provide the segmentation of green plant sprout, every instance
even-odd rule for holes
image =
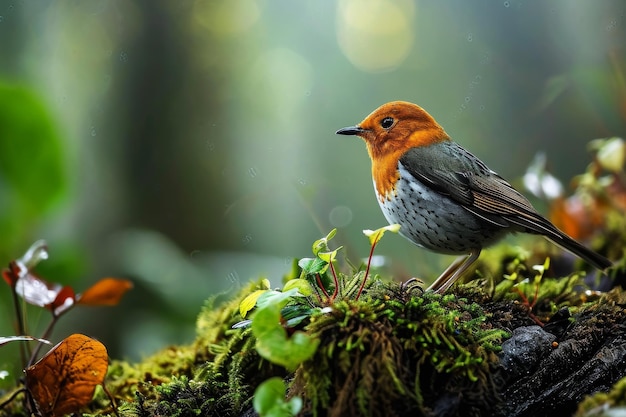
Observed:
[[[385,232],[388,231],[395,233],[398,233],[400,229],[400,224],[393,224],[378,229],[373,231],[368,229],[362,231],[369,239],[371,246],[366,269],[363,281],[357,293],[356,300],[358,300],[365,286],[368,276],[374,251],[377,244],[382,238]]]
[[[294,331],[295,327],[307,319],[325,303],[331,304],[340,296],[349,296],[352,292],[353,282],[335,270],[334,264],[341,246],[331,251],[327,243],[336,235],[337,230],[333,229],[324,237],[315,241],[312,246],[312,252],[317,257],[300,259],[297,266],[302,269],[298,278],[288,280],[281,291],[270,289],[269,279],[262,279],[259,288],[244,298],[239,305],[240,316],[245,319],[250,311],[256,308],[252,318],[235,324],[235,328],[244,327],[251,324],[253,332],[257,340],[257,350],[261,356],[288,369],[292,368],[313,354],[315,345],[302,332]],[[363,230],[364,235],[368,237],[371,246],[366,267],[361,284],[356,292],[355,301],[359,300],[368,279],[375,247],[387,231],[398,232],[400,227],[396,224],[373,230]],[[318,306],[304,301],[314,290],[317,295]],[[323,275],[327,285],[331,282],[327,275],[328,270],[332,278],[333,291],[331,296],[325,287]],[[286,328],[293,332],[290,338],[286,338]],[[300,344],[308,346],[303,351],[298,348]],[[311,281],[306,279],[312,276],[316,278]],[[360,277],[358,272],[354,277]]]
[[[259,385],[255,391],[253,402],[254,410],[258,413],[260,417],[289,417],[297,415],[302,408],[302,399],[299,397],[294,397],[285,402],[285,395],[286,387],[284,381],[280,378],[276,377],[272,377]]]

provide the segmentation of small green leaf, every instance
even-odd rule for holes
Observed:
[[[313,313],[314,309],[307,304],[296,304],[292,305],[287,305],[281,309],[281,316],[284,321],[284,325],[288,328],[292,328],[296,326],[306,319],[310,318]]]
[[[299,261],[297,258],[293,258],[291,262],[291,267],[289,272],[283,277],[283,281],[286,281],[300,277],[302,268],[298,265]]]
[[[286,282],[284,286],[283,291],[288,291],[294,288],[298,290],[298,292],[304,296],[311,295],[313,291],[309,282],[303,279],[293,279]]]
[[[256,350],[262,357],[273,363],[283,366],[289,371],[293,371],[303,362],[311,357],[315,352],[320,341],[301,331],[296,331],[289,337],[280,322],[281,318],[281,310],[287,300],[283,302],[267,302],[263,307],[259,306],[253,317],[251,327],[256,339]],[[278,296],[272,297],[265,296],[270,300],[278,300]],[[289,291],[297,291],[295,288]]]
[[[282,379],[278,377],[273,377],[260,384],[255,391],[253,401],[254,410],[262,417],[288,417],[293,416],[299,413],[302,407],[302,401],[300,397],[295,397],[286,402],[285,399],[286,386]]]
[[[546,258],[543,265],[535,265],[531,268],[536,271],[538,272],[536,274],[534,278],[535,285],[539,283],[543,277],[544,273],[549,269],[550,263],[550,259],[551,258],[547,257]]]
[[[245,318],[248,312],[254,308],[260,296],[268,291],[270,288],[271,283],[266,277],[260,281],[259,285],[260,289],[255,291],[244,298],[240,304],[239,308],[241,317]]]
[[[324,251],[329,251],[328,242],[330,240],[336,235],[337,229],[335,228],[330,231],[325,237],[315,241],[312,246],[312,250],[313,254],[317,256],[319,252]]]
[[[289,412],[290,410],[291,415],[295,416],[296,415],[301,411],[303,403],[302,398],[298,397],[292,397],[287,404]]]
[[[293,288],[284,292],[273,290],[269,290],[263,293],[257,300],[257,307],[262,308],[268,305],[280,305],[280,307],[284,306],[290,298],[299,295],[298,288]]]
[[[282,379],[278,377],[274,377],[265,381],[258,386],[254,394],[253,405],[256,412],[261,416],[266,416],[274,408],[284,402],[284,399],[286,387]]]
[[[532,269],[538,272],[538,274],[543,275],[544,272],[548,269],[549,269],[550,262],[550,258],[548,257],[545,258],[544,264],[540,265],[536,265],[532,266]]]
[[[398,224],[393,224],[374,230],[363,230],[363,232],[369,239],[371,245],[377,244],[383,236],[386,231],[389,231],[395,233],[399,232],[401,226]]]
[[[321,258],[304,258],[299,261],[298,265],[302,268],[304,275],[310,275],[321,274],[325,273],[328,268],[328,263],[324,262]]]
[[[247,313],[255,307],[258,299],[262,294],[269,291],[265,289],[263,290],[257,290],[245,297],[241,302],[239,308],[240,315],[244,318],[246,317]]]
[[[342,250],[342,246],[341,246],[336,249],[332,251],[326,252],[319,252],[317,256],[321,259],[328,264],[332,262],[336,259],[337,253],[341,248]]]

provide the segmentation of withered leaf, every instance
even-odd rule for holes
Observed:
[[[63,290],[63,286],[57,283],[50,283],[32,273],[28,272],[19,278],[15,286],[16,291],[27,303],[41,307],[46,307],[52,305],[59,293]]]
[[[21,258],[11,261],[8,268],[3,270],[2,273],[3,277],[8,284],[13,287],[17,284],[18,280],[25,275],[37,265],[40,261],[48,258],[47,246],[45,240],[39,240],[34,243],[31,246]]]
[[[61,288],[61,289],[56,296],[53,302],[47,306],[51,310],[55,316],[59,316],[68,310],[74,305],[76,297],[73,288],[66,286]]]
[[[78,297],[78,304],[97,306],[113,306],[118,304],[121,298],[133,285],[131,281],[123,279],[109,278],[104,278],[97,282]]]
[[[26,386],[32,396],[37,403],[43,415],[54,417],[77,412],[91,401],[96,386],[103,382],[108,368],[108,355],[105,347],[101,342],[81,334],[72,334],[54,347],[35,364],[26,369]]]

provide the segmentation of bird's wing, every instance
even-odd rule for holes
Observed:
[[[488,223],[500,227],[516,227],[524,231],[543,235],[552,241],[586,260],[597,268],[602,270],[612,265],[610,261],[577,242],[562,232],[548,220],[536,211],[527,199],[514,189],[510,184],[457,144],[451,142],[442,147],[434,148],[432,146],[413,148],[404,154],[400,160],[404,168],[425,185],[437,192],[450,198],[470,212],[483,219]]]
[[[508,227],[515,224],[528,231],[542,234],[555,232],[554,227],[536,211],[527,199],[518,192],[506,181],[491,170],[466,150],[452,141],[444,147],[423,147],[413,148],[404,154],[400,161],[407,170],[418,180],[433,190],[452,199],[474,214],[495,225],[502,227]]]
[[[550,222],[537,212],[527,199],[518,192],[506,181],[494,173],[492,176],[485,177],[474,175],[470,176],[469,181],[469,185],[474,197],[474,205],[465,208],[478,216],[485,217],[481,213],[489,213],[495,215],[500,216],[508,222],[519,226],[523,229],[527,231],[546,235],[561,234]]]

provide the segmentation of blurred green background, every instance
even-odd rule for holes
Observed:
[[[590,161],[585,143],[594,138],[625,134],[626,122],[626,4],[621,0],[594,2],[560,0],[548,2],[514,1],[269,0],[151,1],[18,1],[1,1],[0,5],[0,263],[19,257],[36,239],[47,239],[51,257],[36,270],[48,279],[72,286],[79,292],[106,275],[133,279],[135,287],[117,308],[84,308],[69,312],[53,335],[54,342],[73,332],[83,332],[104,341],[112,357],[137,359],[169,344],[191,342],[195,318],[204,300],[264,274],[277,286],[294,257],[310,256],[310,243],[337,226],[336,245],[344,245],[351,259],[367,256],[369,245],[361,230],[386,224],[374,197],[365,145],[358,139],[333,135],[336,129],[357,123],[381,103],[401,99],[422,104],[446,129],[451,136],[516,185],[536,152],[545,151],[553,172],[566,183]],[[425,253],[398,236],[388,236],[377,249],[397,277],[434,279],[452,258]],[[7,287],[0,291],[0,335],[13,335],[13,316]],[[47,313],[28,309],[33,336],[47,323]],[[15,347],[0,348],[0,369],[15,362]]]

